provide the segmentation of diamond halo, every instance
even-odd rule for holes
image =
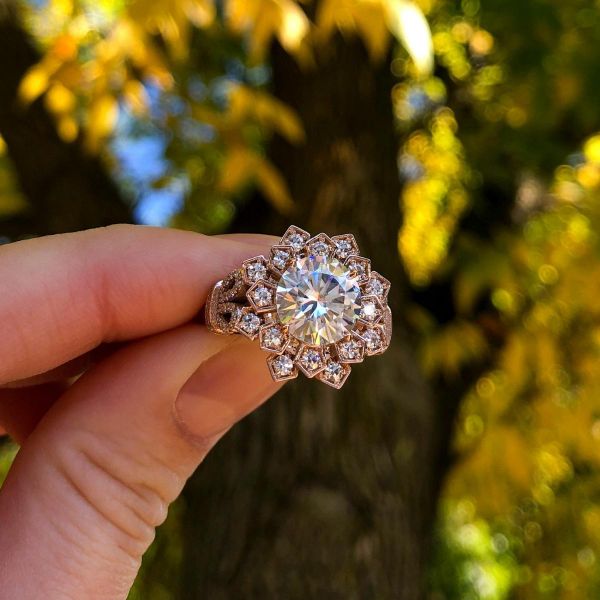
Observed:
[[[356,240],[349,234],[330,237],[323,233],[314,236],[295,226],[290,226],[268,257],[258,256],[244,261],[242,267],[217,283],[210,292],[205,311],[207,326],[211,331],[224,334],[239,333],[259,341],[261,348],[268,353],[267,362],[272,378],[276,381],[283,381],[297,377],[300,372],[339,390],[351,373],[351,363],[361,362],[365,357],[383,353],[389,345],[391,337],[391,312],[387,304],[390,281],[371,269],[370,260],[360,256]]]

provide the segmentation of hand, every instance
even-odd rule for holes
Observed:
[[[187,479],[226,430],[274,393],[279,386],[271,381],[262,350],[240,336],[211,335],[203,325],[189,323],[201,309],[211,285],[247,258],[267,251],[274,241],[266,236],[204,237],[194,233],[130,226],[114,227],[25,241],[0,247],[0,425],[23,445],[0,493],[0,598],[9,600],[125,598],[139,569],[142,555],[153,540],[155,527],[164,521],[169,504],[177,497]],[[67,378],[84,372],[71,386]],[[99,360],[92,351],[105,348]]]

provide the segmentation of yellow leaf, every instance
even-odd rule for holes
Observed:
[[[238,33],[250,32],[250,54],[253,59],[260,60],[265,54],[273,37],[277,37],[284,48],[291,53],[295,53],[299,51],[310,29],[310,24],[304,12],[294,0],[229,0],[226,4],[226,17],[228,26]]]
[[[186,4],[186,11],[191,22],[198,27],[202,28],[210,25],[214,21],[215,15],[215,4],[213,0],[192,0]]]
[[[43,63],[39,63],[31,67],[20,82],[18,94],[20,99],[25,103],[28,104],[32,102],[45,92],[49,84],[49,75]]]
[[[288,189],[287,185],[280,172],[270,163],[258,156],[256,173],[255,173],[259,187],[264,195],[269,200],[276,210],[285,215],[291,214],[294,209],[294,204]]]
[[[593,163],[600,163],[600,135],[594,135],[585,142],[583,149],[584,154],[587,160]]]
[[[89,149],[93,151],[97,151],[101,140],[109,135],[112,131],[118,116],[118,103],[115,97],[109,94],[104,94],[93,101],[89,108],[87,132],[87,141]]]
[[[249,181],[254,174],[257,155],[253,153],[243,146],[238,146],[231,149],[221,170],[221,174],[219,186],[223,191],[231,193],[236,191]]]
[[[58,37],[54,42],[52,46],[51,51],[56,57],[59,60],[64,62],[75,59],[78,50],[77,41],[70,35],[66,34]]]
[[[406,49],[415,64],[418,74],[424,77],[430,74],[433,68],[433,45],[431,33],[428,23],[421,9],[410,0],[386,0],[388,19],[388,25],[391,31]]]
[[[386,13],[383,5],[379,2],[357,2],[355,9],[355,18],[356,28],[363,40],[367,48],[372,59],[377,60],[383,59],[387,51],[389,44],[389,31],[386,19]]]
[[[261,191],[277,210],[284,214],[289,214],[293,211],[294,205],[287,186],[279,171],[261,156],[242,146],[237,146],[230,151],[222,168],[219,186],[222,191],[231,193],[236,191],[254,179]]]
[[[305,136],[301,122],[296,112],[284,103],[270,95],[238,84],[231,86],[229,96],[230,105],[227,117],[234,123],[255,119],[264,129],[274,131],[285,137],[292,143],[299,143],[303,141]]]
[[[322,0],[319,4],[316,17],[316,22],[319,29],[319,33],[322,38],[327,39],[336,29],[341,31],[348,32],[355,30],[355,22],[353,14],[353,9],[355,5],[354,0]]]
[[[141,115],[146,112],[148,105],[148,97],[146,89],[140,81],[136,79],[131,79],[126,82],[123,89],[123,97],[135,115]]]
[[[46,105],[51,112],[58,113],[66,113],[71,112],[75,107],[76,101],[75,95],[68,89],[60,83],[54,83],[49,88],[45,98]]]
[[[284,103],[272,96],[260,93],[255,103],[255,108],[258,119],[263,125],[270,126],[275,131],[283,136],[292,143],[299,143],[305,140],[305,133],[300,119],[295,111]]]
[[[297,52],[309,31],[309,22],[303,10],[294,2],[290,0],[284,0],[279,3],[281,8],[280,24],[278,28],[277,36],[283,47],[290,53]]]
[[[73,142],[77,137],[79,130],[77,122],[71,117],[66,116],[60,118],[57,123],[57,130],[60,137],[66,142]]]

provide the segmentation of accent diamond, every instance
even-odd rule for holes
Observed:
[[[367,283],[366,290],[369,293],[380,297],[383,296],[385,289],[381,281],[377,279],[373,278]]]
[[[321,372],[316,376],[319,380],[337,389],[341,388],[350,373],[351,369],[349,365],[344,364],[334,361],[329,361]]]
[[[299,361],[301,365],[308,374],[312,374],[316,372],[322,368],[323,364],[323,358],[321,354],[318,350],[311,348],[306,348],[302,353],[300,357]]]
[[[262,307],[270,305],[272,302],[272,293],[271,289],[263,285],[259,285],[253,292],[253,298],[255,302],[258,307]]]
[[[363,296],[360,314],[360,318],[367,323],[371,324],[379,321],[381,317],[382,311],[381,305],[376,296]]]
[[[247,312],[242,315],[237,324],[238,329],[242,331],[242,332],[253,339],[258,332],[261,324],[261,321],[259,316],[252,312]]]
[[[329,362],[326,367],[324,371],[324,378],[335,383],[339,383],[344,375],[344,370],[341,364],[336,362]]]
[[[339,359],[343,362],[360,362],[363,360],[364,350],[364,343],[352,338],[342,341],[338,343],[338,351]]]
[[[331,239],[335,245],[336,249],[336,255],[339,259],[343,260],[347,259],[350,255],[356,255],[359,253],[358,248],[356,241],[353,236],[349,234],[335,236]]]
[[[362,335],[365,342],[366,346],[367,353],[376,353],[382,348],[383,344],[383,339],[380,330],[373,328],[365,331]]]
[[[272,262],[275,267],[280,270],[283,270],[290,258],[290,253],[283,250],[276,250],[273,255]]]
[[[272,325],[270,326],[266,326],[261,329],[260,336],[261,347],[266,350],[267,350],[279,353],[286,347],[286,339],[285,334],[280,325]]]
[[[359,315],[361,294],[356,278],[352,277],[348,268],[340,263],[337,259],[320,256],[309,256],[297,260],[283,274],[277,285],[276,298],[277,313],[281,322],[288,327],[290,334],[301,341],[314,346],[334,343],[347,335],[350,331]]]
[[[279,377],[286,377],[290,375],[293,371],[294,366],[292,360],[289,356],[285,355],[281,355],[274,359],[272,364],[274,370]]]
[[[294,233],[289,236],[288,240],[287,240],[292,247],[296,250],[300,250],[304,244],[305,240],[301,235],[297,233]]]
[[[373,271],[370,276],[364,287],[365,293],[371,295],[377,296],[381,301],[385,301],[387,295],[390,287],[390,282],[378,273]]]
[[[257,281],[265,277],[267,272],[266,267],[263,263],[259,262],[248,264],[247,269],[247,274],[249,279],[253,281]]]
[[[325,242],[321,241],[316,241],[310,248],[311,251],[315,254],[320,256],[324,256],[327,255],[329,248],[327,244]]]

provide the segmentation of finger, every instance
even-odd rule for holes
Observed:
[[[130,344],[87,372],[57,402],[23,446],[0,494],[0,586],[6,596],[25,600],[41,598],[125,598],[140,565],[141,556],[153,539],[154,528],[164,520],[168,504],[176,498],[187,478],[209,450],[231,425],[270,396],[279,386],[270,380],[264,354],[256,345],[236,336],[214,336],[201,325],[189,325]]]
[[[0,391],[0,425],[17,443],[22,444],[35,428],[39,422],[54,403],[63,393],[66,389],[66,384],[62,382],[54,382],[25,388],[5,389]]]
[[[0,347],[0,384],[37,375],[69,361],[104,342],[131,339],[171,328],[189,320],[199,311],[212,284],[238,266],[242,260],[267,250],[275,239],[258,235],[254,246],[246,239],[243,243],[223,238],[213,238],[189,232],[146,227],[123,225],[100,229],[23,241],[0,247],[0,280],[3,284],[3,292],[0,296],[0,313],[3,319],[3,338]]]
[[[124,345],[123,341],[120,343],[111,343],[103,344],[92,350],[56,367],[42,373],[0,385],[0,390],[7,389],[21,388],[56,382],[62,382],[79,375],[104,358],[105,358]]]

